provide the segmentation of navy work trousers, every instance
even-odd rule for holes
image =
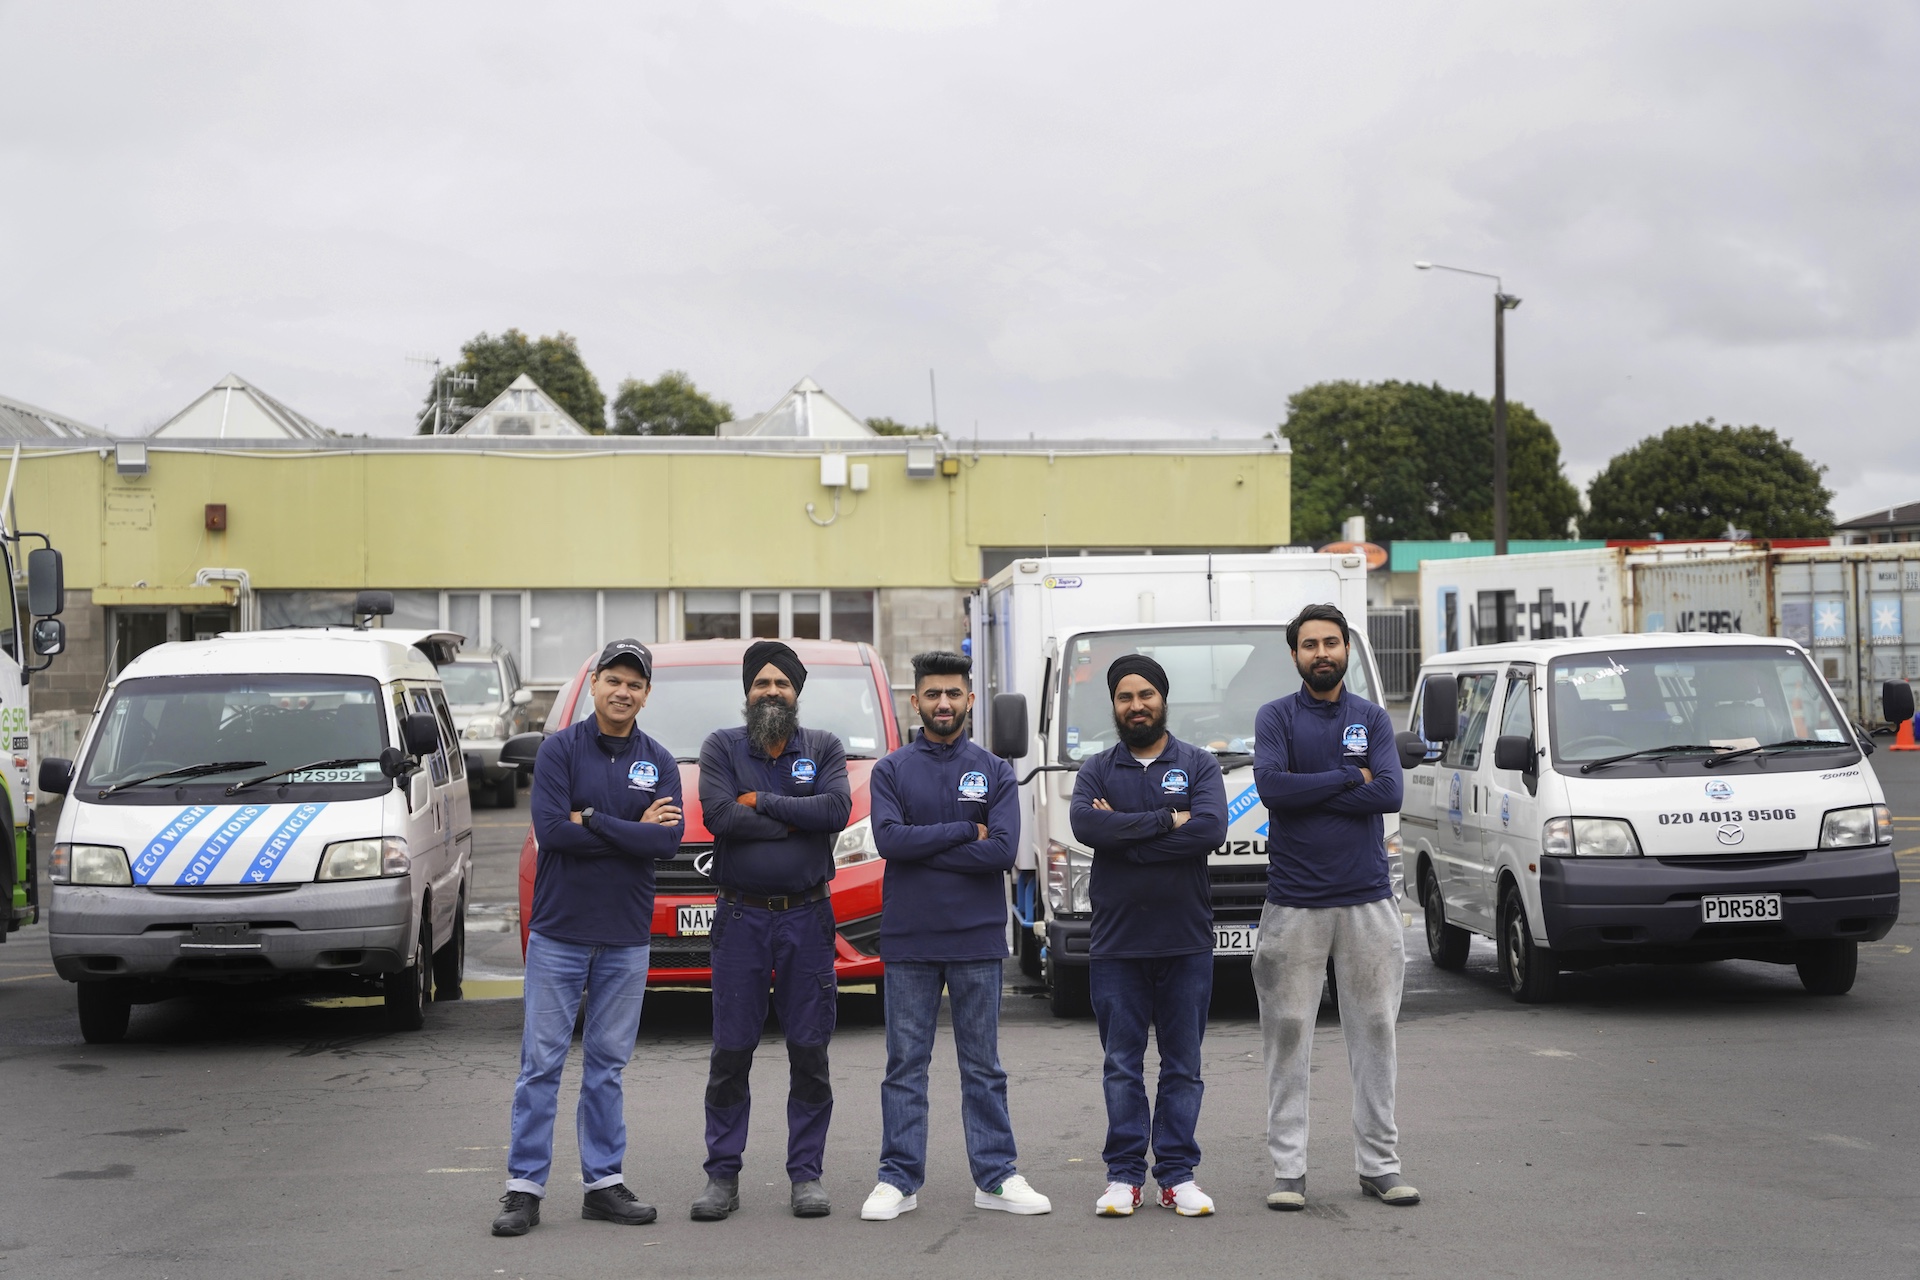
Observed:
[[[711,933],[713,1016],[713,1045],[705,1100],[708,1158],[704,1168],[710,1177],[737,1178],[748,1136],[750,1105],[749,1074],[768,1011],[769,991],[786,1042],[790,1071],[787,1172],[794,1183],[820,1179],[833,1102],[827,1050],[836,1019],[835,928],[830,902],[826,899],[778,911],[718,900]]]

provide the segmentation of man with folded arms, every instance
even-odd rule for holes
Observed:
[[[1049,1213],[1051,1205],[1016,1172],[1006,1079],[996,1051],[1008,923],[1005,873],[1016,864],[1020,800],[1013,769],[969,739],[965,730],[974,700],[967,657],[936,651],[915,656],[913,706],[924,727],[918,739],[876,763],[871,779],[873,836],[877,850],[886,861],[879,947],[885,963],[886,1074],[882,1086],[883,1145],[877,1184],[862,1208],[862,1219],[885,1221],[914,1209],[925,1178],[929,1067],[944,987],[951,1004],[954,1042],[960,1070],[961,1108],[976,1208],[1028,1215]]]
[[[1069,818],[1075,837],[1091,848],[1090,994],[1105,1055],[1104,1083],[1108,1128],[1104,1157],[1109,1184],[1095,1205],[1099,1217],[1130,1216],[1139,1205],[1150,1147],[1159,1204],[1183,1216],[1210,1216],[1215,1204],[1193,1179],[1201,1154],[1195,1133],[1203,1093],[1201,1049],[1212,989],[1214,940],[1207,861],[1227,833],[1223,773],[1211,752],[1180,741],[1167,732],[1168,675],[1156,660],[1135,652],[1113,661],[1106,674],[1119,741],[1111,748],[1083,762],[1074,789]],[[1150,1113],[1144,1082],[1144,1055],[1150,1029],[1161,1057],[1157,1095]]]
[[[715,841],[712,876],[718,887],[711,937],[713,1044],[705,1099],[708,1183],[690,1209],[694,1221],[720,1221],[739,1208],[738,1184],[750,1113],[749,1073],[768,1010],[769,988],[786,1042],[790,1071],[787,1171],[792,1185],[790,1207],[795,1218],[827,1217],[831,1203],[820,1181],[833,1100],[827,1049],[836,1020],[835,925],[827,885],[834,873],[832,845],[850,817],[851,799],[843,746],[835,734],[800,727],[797,706],[808,672],[790,645],[760,639],[744,655],[745,725],[713,732],[701,748],[700,796],[704,820]]]

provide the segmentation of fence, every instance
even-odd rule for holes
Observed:
[[[1421,659],[1420,638],[1420,612],[1417,606],[1369,609],[1367,620],[1368,639],[1381,672],[1384,698],[1388,700],[1409,699],[1416,682]]]

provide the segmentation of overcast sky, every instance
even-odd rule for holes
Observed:
[[[1500,272],[1525,304],[1509,319],[1509,390],[1552,422],[1578,484],[1634,438],[1704,417],[1775,427],[1830,470],[1839,517],[1920,496],[1920,10],[1908,3],[1300,4],[818,0],[781,4],[20,3],[0,1],[0,392],[127,434],[153,428],[231,370],[338,432],[408,433],[426,381],[412,353],[452,358],[476,331],[572,332],[610,399],[620,380],[678,367],[743,413],[764,408],[807,373],[857,413],[926,421],[929,366],[938,370],[940,424],[960,436],[1257,435],[1283,419],[1288,395],[1315,380],[1402,378],[1491,393],[1491,282],[1413,270],[1417,258]]]

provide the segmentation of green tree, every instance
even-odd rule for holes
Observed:
[[[684,371],[667,370],[651,383],[629,378],[622,383],[615,397],[613,434],[652,435],[713,436],[721,423],[732,420],[733,412],[729,402],[714,399],[701,392]]]
[[[456,390],[451,398],[455,408],[476,412],[490,403],[519,375],[526,374],[558,405],[585,429],[598,435],[606,430],[605,398],[596,380],[581,358],[576,339],[563,331],[533,340],[512,327],[496,337],[483,332],[462,346],[462,360],[448,371],[474,379],[476,386]],[[437,382],[428,389],[427,408],[419,428],[421,435],[432,432],[432,405],[438,390]]]
[[[1492,404],[1475,395],[1397,381],[1369,384],[1342,381],[1314,384],[1289,397],[1287,421],[1279,429],[1292,446],[1292,536],[1313,544],[1337,538],[1344,517],[1365,515],[1371,541],[1443,538],[1458,530],[1483,539],[1492,536]],[[1516,538],[1566,538],[1579,511],[1579,492],[1563,474],[1558,442],[1550,426],[1524,405],[1508,402],[1509,536]]]
[[[1588,486],[1589,510],[1580,523],[1585,536],[1597,538],[1635,538],[1658,533],[1668,539],[1719,538],[1731,528],[1755,537],[1823,536],[1831,533],[1835,520],[1829,506],[1834,494],[1821,483],[1827,467],[1813,463],[1769,428],[1716,425],[1712,420],[1673,427],[1615,456]]]
[[[864,422],[876,435],[892,437],[932,435],[937,433],[937,429],[931,425],[913,427],[888,417],[868,417]]]

